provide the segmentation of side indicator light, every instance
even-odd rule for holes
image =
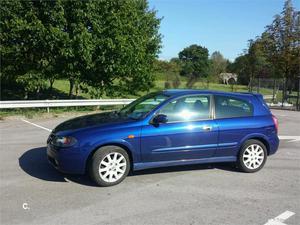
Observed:
[[[132,139],[133,138],[136,136],[132,135],[128,135],[128,138]]]

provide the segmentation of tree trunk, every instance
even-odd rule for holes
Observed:
[[[50,96],[52,96],[53,92],[53,85],[55,80],[53,79],[49,79],[50,86],[49,89]]]
[[[285,80],[285,84],[284,87],[285,85],[284,94],[284,100],[287,101],[288,97],[288,79],[286,76]]]
[[[40,87],[38,85],[36,92],[36,98],[39,99],[40,99]]]
[[[251,73],[250,77],[249,86],[249,92],[252,92],[252,87],[253,83],[252,85],[253,81],[253,77]]]
[[[291,76],[288,80],[288,91],[289,95],[292,95],[293,86],[294,84],[292,79]]]
[[[73,94],[74,82],[73,78],[72,80],[71,78],[69,81],[70,86],[69,87],[69,98],[71,99]]]
[[[75,84],[75,98],[77,99],[78,98],[79,90],[79,85],[77,84]]]
[[[274,103],[275,99],[275,94],[276,84],[276,80],[274,77],[273,82],[273,88],[272,99],[272,103]]]

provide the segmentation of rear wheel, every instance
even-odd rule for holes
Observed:
[[[246,141],[241,150],[239,156],[238,163],[238,167],[244,172],[250,173],[258,171],[263,167],[266,161],[267,157],[267,151],[265,145],[261,142],[258,140],[253,139]]]
[[[93,156],[90,164],[89,173],[92,179],[100,186],[110,186],[115,185],[119,183],[124,180],[128,173],[130,169],[130,161],[127,152],[123,149],[117,146],[104,146],[96,151]]]

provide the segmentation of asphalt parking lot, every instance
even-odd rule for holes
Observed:
[[[273,112],[279,119],[279,134],[282,138],[279,150],[276,154],[268,158],[266,165],[259,173],[247,174],[239,172],[229,165],[225,164],[214,164],[178,167],[141,171],[126,178],[124,182],[116,186],[106,188],[96,187],[86,176],[66,176],[61,174],[49,165],[46,158],[45,142],[49,134],[47,130],[34,126],[19,119],[0,121],[1,137],[0,153],[1,183],[1,224],[97,224],[101,225],[116,224],[177,224],[258,225],[264,225],[271,219],[287,211],[296,213],[281,224],[295,225],[300,223],[300,112],[274,110]],[[54,118],[50,119],[33,119],[28,121],[46,128],[51,129],[67,118]]]

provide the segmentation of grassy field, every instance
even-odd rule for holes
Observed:
[[[37,109],[18,109],[0,110],[0,119],[10,116],[24,116],[27,118],[31,118],[39,116],[55,117],[61,114],[65,114],[69,113],[76,114],[86,114],[90,112],[95,112],[114,109],[117,109],[118,107],[111,106],[109,107],[67,107],[51,108],[49,113],[47,113],[47,109],[43,108]],[[193,89],[205,89],[222,91],[229,92],[248,92],[248,87],[244,85],[236,85],[232,86],[218,83],[211,83],[207,86],[206,81],[200,81],[195,83]],[[69,87],[69,82],[66,80],[56,80],[53,87],[56,93],[60,94],[56,97],[63,99],[68,97]],[[155,87],[150,90],[149,92],[157,91],[165,89],[165,80],[156,79],[155,83]],[[88,93],[84,93],[80,92],[78,98],[89,99],[93,97]],[[263,89],[263,88],[259,91],[264,95],[271,95],[273,90],[269,89]],[[186,88],[186,80],[183,78],[181,78],[181,85],[177,88]],[[131,98],[135,98],[142,95],[146,94],[146,92],[141,92],[137,94],[139,96],[129,95],[125,97]],[[281,99],[281,93],[277,93],[277,100]],[[103,96],[103,98],[112,98],[109,96]]]
[[[199,81],[200,82],[196,82],[192,89],[205,89],[222,91],[231,92],[231,91],[236,92],[248,92],[248,87],[244,85],[234,85],[233,87],[229,85],[217,83],[209,83],[208,87],[207,84],[208,83]],[[63,93],[67,95],[69,90],[69,82],[66,80],[56,80],[53,87]],[[155,87],[150,90],[150,92],[155,91],[157,91],[165,89],[165,81],[163,80],[156,80],[155,83]],[[268,94],[272,94],[272,90],[268,89],[260,89],[260,93],[264,94],[264,95]],[[81,94],[77,97],[83,98],[87,98],[87,99],[91,98],[90,94],[88,93],[79,93]],[[183,78],[180,85],[178,88],[186,88],[186,82]],[[111,98],[108,96],[103,96],[103,98]],[[138,94],[141,95],[146,94],[142,92]],[[127,96],[130,97],[135,97],[133,96]]]

